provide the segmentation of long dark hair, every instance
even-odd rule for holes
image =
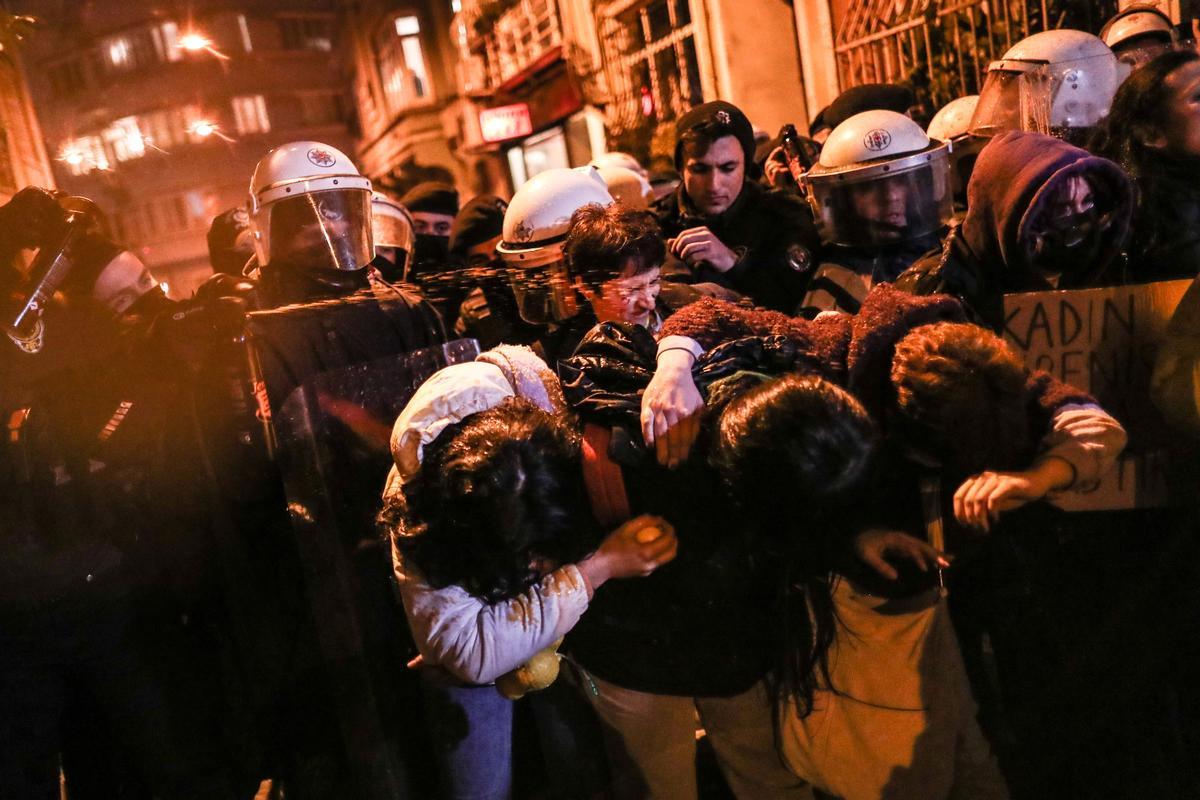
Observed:
[[[826,654],[834,639],[836,621],[832,595],[833,570],[855,531],[849,509],[870,470],[878,438],[876,426],[860,403],[846,392],[821,378],[790,375],[758,386],[729,401],[718,420],[710,459],[728,486],[741,515],[755,531],[765,553],[779,564],[776,659],[768,678],[776,716],[785,702],[793,701],[802,715],[810,713],[820,676],[830,686]]]
[[[420,470],[404,485],[403,496],[390,498],[379,518],[402,555],[418,567],[431,586],[440,588],[454,584],[491,603],[518,595],[539,578],[531,563],[538,558],[557,564],[575,563],[599,546],[599,536],[588,509],[580,464],[580,435],[565,417],[545,412],[523,399],[511,399],[447,427],[426,447]]]
[[[1200,54],[1190,48],[1167,51],[1133,72],[1118,89],[1109,114],[1097,129],[1090,149],[1095,153],[1118,163],[1136,183],[1138,191],[1137,223],[1128,249],[1138,255],[1155,244],[1161,232],[1176,229],[1180,222],[1178,212],[1178,193],[1166,187],[1177,186],[1181,180],[1179,160],[1148,143],[1163,133],[1166,126],[1173,92],[1165,80],[1181,66],[1200,60]]]

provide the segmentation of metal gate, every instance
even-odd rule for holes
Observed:
[[[904,83],[912,86],[920,101],[929,104],[931,111],[957,97],[979,92],[989,62],[998,58],[1017,41],[1033,33],[1053,28],[1077,28],[1095,33],[1116,9],[1115,0],[910,0],[851,0],[838,17],[835,34],[835,52],[841,90],[865,83]]]

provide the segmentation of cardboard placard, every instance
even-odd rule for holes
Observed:
[[[1005,338],[1023,357],[1031,370],[1042,370],[1095,396],[1102,407],[1120,421],[1129,434],[1129,443],[1120,461],[1092,491],[1065,493],[1055,503],[1068,510],[1107,510],[1167,505],[1166,448],[1173,436],[1150,399],[1150,381],[1156,355],[1170,319],[1191,279],[1117,287],[1005,295]]]

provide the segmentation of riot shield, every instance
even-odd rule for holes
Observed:
[[[473,359],[479,352],[475,340],[457,340],[446,344],[376,359],[314,375],[301,381],[271,415],[276,460],[283,480],[296,550],[302,566],[303,582],[325,684],[353,788],[346,796],[393,799],[419,796],[409,764],[419,729],[410,676],[406,674],[407,638],[403,612],[392,589],[390,551],[374,525],[382,488],[392,461],[389,444],[393,422],[419,384],[443,366]]]

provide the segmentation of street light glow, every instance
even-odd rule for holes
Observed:
[[[193,30],[186,33],[178,38],[176,45],[179,49],[190,52],[194,52],[205,51],[217,58],[223,60],[228,60],[229,57],[215,48],[213,41],[203,34]]]
[[[178,46],[182,49],[189,51],[198,51],[211,47],[212,43],[208,38],[196,32],[189,32],[180,37],[178,41]]]
[[[76,166],[83,162],[83,155],[80,151],[72,150],[63,154],[62,160],[69,165]]]
[[[216,132],[216,125],[209,121],[201,120],[193,123],[190,131],[201,138],[206,138]]]

